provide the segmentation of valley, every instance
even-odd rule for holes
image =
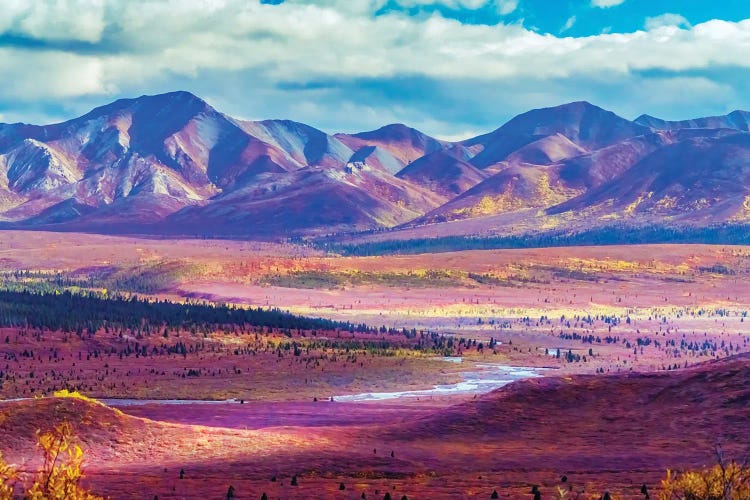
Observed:
[[[7,0],[0,3],[0,224],[0,500],[750,500],[750,110],[750,3],[746,0],[565,0]]]
[[[746,375],[750,338],[746,331],[750,247],[723,245],[648,245],[469,251],[371,257],[336,256],[305,246],[221,240],[171,240],[85,234],[7,231],[0,247],[4,294],[0,299],[0,395],[0,431],[11,438],[1,451],[13,463],[33,455],[33,436],[53,407],[55,418],[72,420],[87,456],[85,485],[114,498],[142,498],[141,491],[164,498],[200,498],[223,494],[231,484],[240,498],[319,496],[334,498],[383,498],[386,492],[409,497],[488,497],[495,489],[502,498],[524,498],[535,484],[549,496],[560,484],[574,492],[613,492],[621,498],[639,498],[642,484],[655,491],[667,468],[710,466],[714,447],[720,444],[729,456],[741,456],[750,446],[741,430],[747,423]],[[22,326],[12,319],[26,299],[52,293],[104,313],[111,321],[74,323],[59,329],[43,307]],[[135,323],[105,307],[129,308],[133,297],[163,307],[183,307],[190,318],[173,324],[150,312]],[[286,311],[312,318],[301,328],[237,322],[234,310]],[[644,428],[651,429],[648,441],[633,438]],[[78,393],[107,402],[107,406],[77,397]],[[261,321],[291,321],[275,314]],[[215,323],[200,323],[206,311]],[[50,296],[48,308],[61,303]]]

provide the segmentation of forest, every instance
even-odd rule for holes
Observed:
[[[178,303],[165,300],[148,300],[133,296],[116,295],[108,298],[92,292],[76,293],[68,291],[56,293],[38,293],[27,291],[0,291],[0,327],[32,328],[81,333],[85,330],[92,333],[104,328],[130,330],[168,328],[174,330],[197,330],[204,331],[231,326],[245,326],[287,329],[312,330],[337,330],[364,332],[372,331],[365,325],[356,325],[352,323],[300,316],[276,309],[242,308],[221,304],[217,305],[206,303]]]
[[[459,235],[440,237],[358,242],[342,242],[332,238],[315,241],[316,248],[346,256],[373,256],[399,254],[414,254],[479,250],[535,248],[573,246],[586,246],[673,243],[750,245],[750,227],[743,224],[722,224],[705,227],[692,227],[688,226],[671,228],[656,225],[640,227],[612,226],[573,233],[560,231],[506,236],[467,236]]]

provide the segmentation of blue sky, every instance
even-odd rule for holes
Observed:
[[[182,89],[196,93],[225,113],[245,119],[285,118],[306,122],[330,132],[367,130],[387,123],[403,122],[440,137],[460,138],[494,129],[519,112],[576,100],[587,100],[632,119],[644,112],[673,120],[750,108],[750,2],[746,0],[273,0],[120,0],[7,0],[0,15],[0,121],[46,123],[72,118],[113,99]]]
[[[543,33],[562,34],[575,37],[596,35],[607,32],[626,33],[644,29],[647,19],[654,18],[670,13],[682,16],[691,24],[698,24],[714,19],[740,21],[750,16],[750,6],[746,0],[628,0],[619,2],[615,0],[596,2],[581,0],[522,0],[506,3],[515,8],[503,13],[496,2],[427,2],[411,5],[406,1],[404,6],[394,0],[389,2],[377,13],[404,12],[414,16],[437,13],[445,17],[453,18],[467,24],[479,24],[520,23],[529,28]],[[284,3],[280,0],[275,0],[276,3]]]

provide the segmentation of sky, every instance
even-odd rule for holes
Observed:
[[[356,132],[399,121],[441,138],[458,139],[493,130],[520,112],[584,99],[632,120],[643,112],[669,120],[720,114],[750,107],[750,0],[741,0],[91,0],[0,0],[0,122],[50,123],[70,119],[118,98],[180,90],[193,92],[224,113],[242,119],[288,118],[332,132]]]

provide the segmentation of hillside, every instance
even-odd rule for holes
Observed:
[[[746,430],[750,423],[750,359],[746,354],[670,372],[552,377],[520,381],[476,399],[448,407],[397,406],[392,409],[342,403],[301,403],[281,406],[223,405],[213,411],[186,404],[178,417],[166,408],[147,406],[133,408],[135,413],[151,413],[174,420],[211,422],[210,426],[168,423],[135,417],[93,402],[72,398],[48,398],[0,403],[0,449],[11,462],[26,458],[27,467],[37,465],[36,432],[65,419],[74,424],[74,431],[86,454],[86,482],[96,491],[118,498],[139,498],[136,492],[169,496],[174,484],[182,498],[219,497],[230,484],[259,496],[264,491],[275,491],[280,496],[338,493],[338,484],[344,483],[350,498],[391,488],[417,497],[427,492],[436,497],[488,495],[495,489],[511,499],[529,495],[530,485],[539,484],[545,496],[553,494],[561,476],[566,476],[571,488],[622,493],[624,498],[639,498],[642,483],[654,491],[668,467],[675,471],[715,464],[715,448],[718,443],[727,457],[745,457],[750,448]],[[288,416],[295,426],[271,427],[262,424],[271,412],[293,412]],[[304,425],[296,419],[314,412],[321,414],[329,423]],[[259,431],[241,428],[246,420],[262,422]],[[299,487],[285,488],[293,474],[299,476]],[[226,427],[216,425],[215,413]]]
[[[669,467],[702,466],[714,461],[714,447],[719,443],[730,456],[743,457],[750,451],[750,442],[746,430],[750,423],[750,356],[743,354],[734,357],[672,372],[595,375],[555,376],[519,381],[469,402],[460,404],[397,429],[388,429],[395,439],[402,439],[416,446],[434,446],[435,435],[446,441],[460,440],[468,445],[466,450],[448,459],[455,467],[471,453],[473,463],[516,470],[528,467],[561,471],[590,471],[662,470]]]

